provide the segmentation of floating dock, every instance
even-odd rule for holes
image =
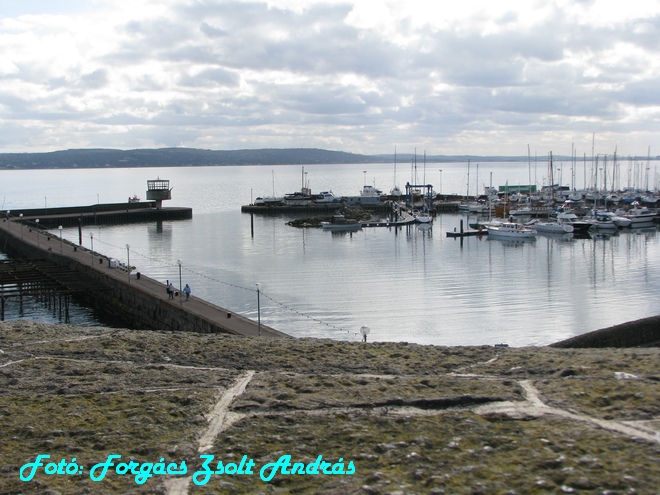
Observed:
[[[488,235],[488,231],[486,230],[478,231],[480,230],[470,230],[466,231],[458,232],[447,231],[446,234],[447,237],[454,238],[474,236]]]
[[[464,230],[464,223],[462,219],[460,222],[460,227],[458,231],[454,230],[453,232],[451,231],[446,232],[446,237],[457,238],[461,238],[465,237],[476,236],[487,235],[488,233],[487,229]]]

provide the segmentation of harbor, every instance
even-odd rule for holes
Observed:
[[[194,214],[191,219],[83,226],[81,247],[78,226],[62,227],[63,240],[88,250],[92,250],[125,265],[135,265],[135,269],[163,286],[168,279],[178,286],[180,259],[183,285],[190,284],[195,297],[244,317],[296,337],[312,337],[361,341],[360,327],[370,327],[369,342],[402,341],[442,345],[544,345],[585,332],[660,313],[655,295],[660,287],[660,246],[657,225],[567,236],[538,233],[532,241],[512,241],[476,235],[455,240],[446,236],[446,232],[460,231],[461,219],[467,233],[470,223],[487,220],[488,216],[459,213],[436,214],[431,225],[414,224],[389,228],[363,228],[356,232],[331,232],[318,228],[293,228],[286,222],[307,214],[242,214],[241,205],[249,204],[251,191],[271,191],[271,176],[263,167],[176,167],[163,170],[130,170],[119,183],[107,183],[107,171],[81,170],[7,174],[3,179],[9,190],[19,191],[24,183],[34,185],[19,196],[7,194],[4,210],[44,206],[44,196],[48,195],[48,209],[75,204],[91,204],[99,191],[109,205],[141,192],[146,181],[158,174],[172,180],[172,207],[192,207]],[[349,195],[363,180],[363,166],[305,166],[321,191],[332,188],[338,196]],[[443,177],[431,181],[448,196],[463,183],[463,163],[453,169],[443,164]],[[300,166],[283,166],[275,171],[284,191],[294,190],[300,174]],[[391,184],[391,168],[384,164],[379,168],[370,167],[366,183]],[[516,180],[516,173],[526,177],[526,165],[500,164],[501,176]],[[57,226],[47,230],[54,254],[59,246],[60,232]],[[17,306],[7,305],[8,318]],[[617,309],[625,299],[625,311]]]

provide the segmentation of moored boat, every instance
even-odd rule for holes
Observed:
[[[622,228],[630,227],[633,222],[628,218],[616,215],[615,213],[604,211],[597,211],[596,214],[596,218],[602,220],[609,220],[613,222],[617,227]]]
[[[284,195],[283,204],[290,206],[306,206],[312,203],[313,199],[308,193],[302,192],[295,192]]]
[[[525,225],[532,227],[537,230],[536,231],[540,233],[559,234],[574,233],[574,229],[573,225],[556,222],[546,222],[532,221]]]
[[[314,200],[315,203],[337,203],[341,201],[341,197],[336,196],[332,191],[323,191],[318,194]]]
[[[557,215],[557,219],[558,223],[569,225],[573,227],[575,233],[588,231],[591,226],[591,222],[584,220],[580,220],[576,214],[572,213],[561,213]]]
[[[625,212],[618,210],[617,215],[630,219],[633,225],[640,223],[649,223],[654,221],[657,215],[657,214],[646,207],[641,207],[633,203],[634,207],[629,210]]]
[[[333,215],[331,222],[321,222],[321,227],[325,230],[352,230],[356,231],[362,229],[362,223],[352,219],[348,219],[343,215]]]
[[[534,228],[528,227],[520,224],[508,222],[504,222],[499,225],[489,225],[487,229],[489,236],[513,238],[530,238],[535,237],[537,232]]]
[[[428,211],[429,210],[424,209],[421,211],[413,211],[413,215],[416,223],[428,224],[432,222],[433,220],[431,216]]]

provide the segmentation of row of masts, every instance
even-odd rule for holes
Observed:
[[[580,190],[585,191],[608,192],[612,193],[625,191],[634,192],[647,192],[658,189],[659,183],[657,168],[651,185],[650,181],[650,145],[648,150],[646,163],[634,160],[629,156],[625,185],[622,185],[621,175],[623,163],[617,159],[617,147],[612,154],[593,154],[593,142],[591,160],[583,153],[583,186]],[[557,164],[553,162],[552,152],[548,152],[548,181],[546,185],[546,176],[542,178],[543,186],[563,185],[564,160]],[[572,143],[570,166],[570,190],[577,191],[578,159],[574,144]],[[539,184],[537,177],[537,167],[538,161],[536,153],[534,159],[534,178],[532,182],[532,162],[530,146],[528,144],[528,184]],[[411,174],[413,184],[419,184],[417,176],[417,151],[415,147]],[[470,179],[471,167],[471,162],[468,158],[466,193],[466,197],[470,197],[471,183]],[[479,163],[476,166],[475,197],[479,196]],[[394,158],[394,185],[397,186],[397,150],[395,145]],[[426,151],[424,151],[424,176],[421,183],[426,184],[425,174],[426,168]],[[554,184],[557,179],[559,184]]]

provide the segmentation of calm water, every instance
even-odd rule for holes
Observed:
[[[438,215],[431,229],[414,226],[399,229],[373,228],[350,234],[286,227],[287,216],[255,216],[252,238],[249,214],[241,214],[240,207],[258,196],[280,195],[300,189],[304,179],[315,192],[330,190],[339,195],[357,195],[365,182],[387,191],[396,183],[393,164],[304,166],[262,166],[84,170],[0,171],[0,200],[4,211],[22,207],[87,205],[99,202],[122,202],[134,194],[144,197],[147,179],[169,179],[173,197],[168,206],[192,206],[195,215],[188,221],[85,228],[82,239],[87,248],[94,233],[94,249],[125,262],[129,243],[131,265],[154,279],[179,281],[177,259],[183,261],[182,280],[193,288],[193,294],[249,317],[257,318],[256,282],[261,284],[261,318],[267,324],[292,335],[360,340],[359,330],[364,324],[371,329],[369,341],[401,341],[447,345],[509,344],[513,346],[542,345],[592,330],[660,313],[660,248],[656,229],[631,232],[600,239],[557,239],[539,236],[535,242],[512,244],[498,240],[467,238],[462,242],[446,237],[445,232],[458,227],[462,214]],[[469,182],[471,195],[492,181],[492,185],[527,184],[530,177],[542,186],[545,166],[522,163],[484,164],[478,168],[472,163]],[[439,192],[464,194],[468,186],[467,164],[427,164],[425,171],[418,162],[416,183],[432,183]],[[402,188],[415,175],[411,165],[397,164],[396,181]],[[78,229],[64,230],[64,237],[77,243]],[[579,170],[577,187],[582,187]]]

